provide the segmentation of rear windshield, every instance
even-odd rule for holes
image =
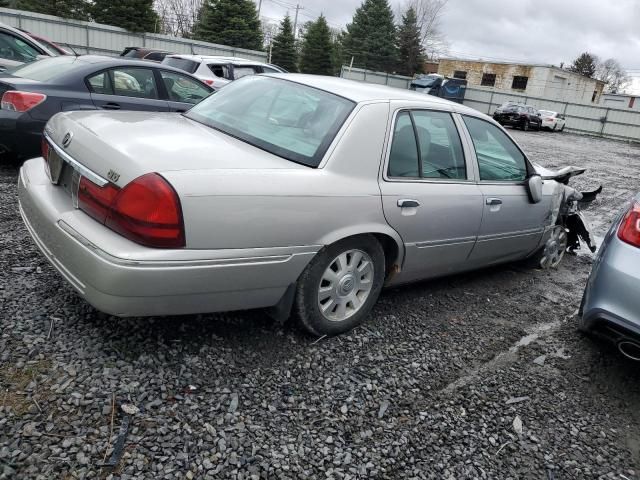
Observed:
[[[313,167],[318,166],[338,131],[354,107],[355,103],[333,94],[307,86],[285,80],[261,76],[248,76],[230,84],[191,109],[185,116],[262,149],[291,161]]]
[[[125,52],[121,54],[121,56],[129,58],[136,58],[138,55],[138,50],[134,48],[128,48],[130,49],[125,49]]]
[[[189,73],[193,73],[197,70],[199,63],[192,60],[176,57],[165,57],[162,63],[181,70],[185,71]]]
[[[556,115],[556,112],[544,110],[540,110],[539,113],[542,115],[552,117]]]
[[[19,77],[33,80],[46,82],[64,74],[67,74],[75,68],[79,68],[86,65],[86,63],[78,60],[78,57],[72,56],[60,56],[58,57],[48,58],[36,61],[35,62],[19,66],[9,71],[13,75]]]

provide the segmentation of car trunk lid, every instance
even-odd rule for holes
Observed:
[[[175,113],[118,112],[73,112],[55,115],[45,129],[46,135],[61,151],[83,167],[121,187],[140,176],[152,172],[189,171],[198,170],[299,169],[307,168],[266,152],[220,132]]]

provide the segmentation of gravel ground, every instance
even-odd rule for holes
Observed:
[[[2,328],[0,334],[0,479],[142,478],[157,479],[365,478],[636,479],[640,470],[640,369],[608,347],[576,333],[574,317],[591,263],[589,254],[568,257],[556,271],[534,271],[517,264],[385,291],[366,325],[338,338],[313,340],[290,325],[277,325],[260,312],[195,317],[121,320],[100,314],[84,303],[44,260],[31,241],[16,211],[16,166],[0,166],[0,302]],[[590,170],[575,183],[586,188],[603,183],[606,190],[588,212],[600,237],[618,209],[640,186],[637,146],[565,134],[513,132],[530,156],[546,166],[585,165]],[[115,466],[107,466],[120,432],[128,422],[123,454]]]

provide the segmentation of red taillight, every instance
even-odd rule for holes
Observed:
[[[121,189],[111,184],[100,187],[83,177],[80,182],[78,194],[78,207],[109,228],[135,242],[146,246],[160,248],[181,248],[185,246],[184,227],[181,206],[177,193],[163,177],[156,173],[150,173],[137,178]]]
[[[105,223],[110,209],[117,194],[121,190],[116,186],[109,183],[101,187],[92,182],[85,177],[82,177],[79,183],[78,190],[78,208],[79,208],[101,223]]]
[[[25,112],[33,108],[43,102],[47,98],[46,95],[39,93],[31,92],[11,91],[11,90],[4,93],[0,102],[0,109],[9,110],[19,112]]]
[[[44,136],[43,136],[41,140],[41,154],[43,158],[44,158],[46,162],[48,159],[49,154],[50,146],[48,142]]]
[[[214,84],[214,80],[206,79],[204,79],[204,81],[207,85],[212,86]]]
[[[618,230],[618,238],[623,241],[637,247],[640,247],[640,203],[635,203],[632,207],[626,214]]]

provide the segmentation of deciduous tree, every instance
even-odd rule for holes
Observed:
[[[595,78],[602,81],[606,82],[605,90],[609,93],[621,93],[629,84],[631,80],[626,71],[618,61],[612,58],[610,58],[602,62],[599,62],[596,69]]]

